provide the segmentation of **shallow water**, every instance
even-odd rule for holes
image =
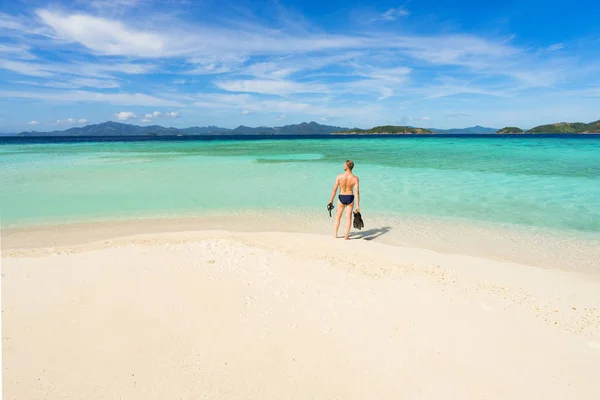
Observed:
[[[364,213],[398,216],[423,216],[435,218],[454,218],[475,223],[502,223],[525,227],[592,234],[600,233],[600,138],[504,138],[409,137],[389,138],[361,138],[213,141],[170,141],[10,144],[0,145],[0,203],[3,226],[98,219],[174,216],[215,212],[288,209],[295,213],[325,209],[335,176],[342,171],[343,161],[350,157],[356,164],[355,172],[361,179],[361,208]]]

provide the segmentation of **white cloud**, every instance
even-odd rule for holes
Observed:
[[[151,123],[152,121],[152,120],[148,118],[145,118],[141,119],[141,122],[144,123]]]
[[[38,121],[34,120],[31,121],[27,124],[32,125],[38,125],[39,123]]]
[[[86,119],[82,119],[68,118],[67,119],[59,120],[61,119],[54,121],[56,122],[50,124],[54,125],[68,125],[83,124],[88,122],[88,120]]]
[[[249,115],[250,113],[250,111],[248,110],[244,110],[240,111],[240,114],[243,115]]]
[[[128,120],[137,118],[136,114],[132,112],[120,111],[122,112],[115,113],[114,116],[119,120],[126,121]]]
[[[166,45],[166,39],[160,35],[148,32],[142,32],[127,27],[120,22],[83,14],[75,14],[67,15],[45,9],[40,9],[35,12],[41,20],[63,39],[73,42],[77,42],[97,53],[109,55],[135,55],[143,57],[153,57],[162,53]]]
[[[163,114],[161,112],[155,111],[154,112],[145,114],[144,117],[147,119],[155,118],[159,118],[162,117]]]
[[[286,119],[287,117],[287,115],[283,114],[279,115],[276,119],[276,120],[281,121]]]
[[[164,113],[157,111],[155,111],[151,113],[146,113],[144,116],[145,119],[153,119],[165,117],[168,118],[178,118],[180,115],[180,113],[176,111],[168,112]]]

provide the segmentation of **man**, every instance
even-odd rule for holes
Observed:
[[[335,184],[333,188],[329,204],[332,204],[338,189],[340,187],[340,192],[337,211],[335,219],[334,230],[334,236],[336,239],[342,215],[345,209],[347,218],[346,227],[345,240],[349,240],[349,234],[352,223],[352,213],[355,201],[356,199],[356,212],[360,212],[359,178],[351,172],[355,166],[352,160],[347,160],[344,164],[344,173],[337,176]]]

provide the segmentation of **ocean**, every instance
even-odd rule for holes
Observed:
[[[283,136],[239,137],[70,138],[0,138],[0,194],[1,216],[4,226],[62,221],[187,215],[218,211],[286,210],[296,213],[325,209],[336,174],[341,173],[345,159],[352,159],[356,166],[354,171],[361,179],[361,207],[363,212],[391,215],[445,217],[484,222],[496,222],[580,232],[600,233],[600,136],[499,137],[478,135],[474,136],[314,137]]]

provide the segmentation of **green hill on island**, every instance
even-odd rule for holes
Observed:
[[[574,123],[568,123],[564,122],[544,125],[538,126],[527,131],[526,133],[530,133],[534,134],[539,133],[563,133],[567,134],[588,133],[600,133],[600,120],[594,122],[588,123],[582,123],[578,122]]]
[[[384,126],[377,126],[373,128],[367,130],[361,129],[353,129],[349,131],[335,132],[333,133],[342,134],[434,134],[434,132],[428,129],[422,128],[417,128],[405,126],[398,126],[386,125]]]
[[[498,134],[521,134],[525,132],[521,129],[517,127],[506,127],[501,129],[496,132]]]

